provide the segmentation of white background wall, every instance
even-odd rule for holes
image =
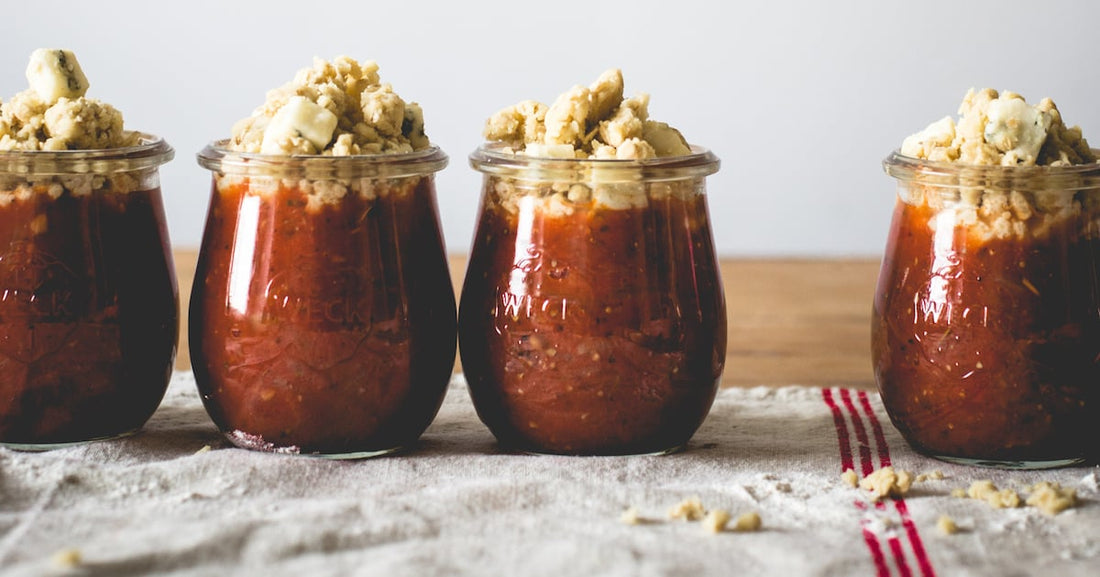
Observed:
[[[129,127],[162,134],[177,149],[177,158],[161,172],[172,237],[177,246],[198,246],[209,195],[209,177],[193,158],[207,141],[228,136],[231,125],[263,101],[266,90],[288,81],[315,56],[330,58],[339,54],[379,61],[382,75],[404,98],[422,103],[429,136],[451,156],[451,165],[438,177],[439,198],[449,250],[462,253],[469,247],[481,178],[469,168],[465,157],[479,144],[483,120],[497,109],[529,97],[548,102],[573,84],[588,84],[606,67],[623,68],[627,93],[650,92],[652,117],[678,126],[691,142],[709,147],[721,157],[724,168],[708,182],[719,251],[727,255],[876,255],[881,251],[893,201],[893,186],[879,163],[907,135],[954,111],[971,85],[1013,89],[1033,101],[1053,96],[1069,123],[1080,125],[1100,146],[1100,3],[1083,1],[927,1],[921,2],[782,0],[749,3],[631,0],[434,2],[317,0],[22,2],[3,4],[4,33],[0,35],[0,99],[24,90],[26,58],[36,47],[66,47],[75,50],[92,83],[89,94],[122,109]]]

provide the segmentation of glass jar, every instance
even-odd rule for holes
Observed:
[[[918,160],[895,153],[883,163],[887,173],[897,179],[898,198],[874,301],[872,335],[874,372],[885,408],[904,438],[918,451],[948,461],[1015,468],[1047,468],[1083,462],[1100,438],[1100,183],[1100,164],[1062,167],[971,166]]]
[[[459,325],[462,362],[477,413],[503,446],[529,452],[568,454],[653,454],[673,451],[683,447],[705,418],[716,395],[725,359],[726,309],[706,202],[705,177],[718,171],[719,161],[712,153],[697,148],[688,156],[643,160],[554,160],[511,154],[494,144],[481,146],[470,158],[472,166],[485,175],[480,212],[462,294]]]
[[[440,408],[454,362],[456,342],[456,309],[435,199],[434,173],[446,166],[446,155],[436,147],[415,153],[362,156],[280,156],[231,152],[221,140],[198,154],[199,163],[213,172],[213,188],[190,306],[190,348],[197,384],[207,411],[228,439],[237,446],[255,450],[349,458],[386,454],[415,442]]]
[[[0,444],[16,449],[40,450],[127,435],[139,430],[160,404],[171,375],[178,333],[178,293],[159,182],[159,167],[173,158],[173,149],[159,137],[142,133],[139,145],[124,148],[70,151],[0,152]]]

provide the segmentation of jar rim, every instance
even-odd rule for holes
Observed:
[[[510,147],[505,142],[488,142],[479,146],[469,157],[470,166],[481,173],[524,180],[541,181],[582,181],[597,180],[604,183],[611,182],[663,181],[708,176],[717,172],[720,167],[720,159],[705,147],[690,145],[692,153],[687,155],[641,159],[565,159],[527,156],[506,151]]]
[[[1007,190],[1075,190],[1100,189],[1100,162],[1083,164],[1058,166],[1021,166],[979,165],[922,159],[901,154],[899,150],[895,150],[883,160],[882,165],[888,175],[902,181],[918,180],[923,183],[948,188],[973,187],[977,185],[987,188],[1003,188]],[[1094,153],[1100,157],[1100,149],[1093,149]]]
[[[161,137],[146,132],[136,132],[139,138],[139,144],[133,146],[99,149],[31,151],[0,151],[0,173],[47,175],[93,174],[108,174],[156,168],[174,159],[174,149]]]
[[[448,157],[438,146],[432,145],[422,150],[405,153],[388,153],[340,156],[326,155],[284,155],[240,152],[228,149],[229,139],[222,139],[211,142],[196,155],[198,164],[212,171],[225,174],[262,176],[301,177],[315,180],[337,178],[395,178],[427,175],[441,170],[448,165]]]

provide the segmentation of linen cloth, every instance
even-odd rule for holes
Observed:
[[[504,453],[477,418],[460,375],[453,380],[440,413],[416,447],[395,456],[348,462],[235,449],[223,439],[204,412],[190,373],[177,373],[159,410],[139,435],[36,454],[0,449],[0,575],[534,575],[1049,575],[1100,575],[1100,507],[1096,466],[1023,473],[958,466],[915,455],[890,425],[875,393],[802,387],[721,390],[711,414],[684,452],[663,457],[559,457]],[[1024,489],[1040,479],[1077,489],[1081,506],[1051,517],[1031,507],[998,511],[979,501],[949,497],[950,490],[987,477],[1003,488]],[[845,465],[861,473],[886,463],[918,473],[942,470],[945,479],[918,483],[905,499],[872,504],[865,493],[840,481]],[[694,495],[709,509],[759,513],[764,523],[760,531],[708,534],[699,523],[667,520],[667,509]],[[950,514],[963,531],[945,536],[935,528],[940,514]],[[627,526],[619,516],[632,505],[646,522]],[[79,552],[79,564],[62,563],[58,552]]]

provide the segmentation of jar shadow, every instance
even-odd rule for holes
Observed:
[[[830,415],[824,413],[811,415],[790,414],[777,417],[774,413],[755,414],[748,408],[730,403],[717,404],[692,439],[680,454],[708,461],[734,462],[740,467],[765,471],[771,471],[821,459],[823,438],[831,440],[827,449],[836,451],[834,426]]]
[[[232,446],[218,430],[210,419],[203,407],[196,399],[196,403],[162,405],[140,431],[120,442],[133,446],[133,450],[149,457],[161,460],[167,460],[192,455],[214,449],[226,448]]]
[[[693,438],[681,450],[659,458],[675,459],[688,458],[770,470],[782,464],[803,463],[822,459],[823,448],[835,452],[835,431],[831,416],[824,411],[805,416],[796,411],[759,413],[749,406],[726,401],[717,403]],[[185,399],[167,399],[142,430],[135,435],[118,441],[151,458],[164,460],[192,455],[210,449],[235,448],[213,424],[198,398],[189,396]],[[393,453],[365,460],[396,458],[469,455],[474,456],[537,456],[500,445],[477,416],[471,403],[466,399],[445,401],[435,419],[418,441]],[[465,388],[452,386],[447,395],[467,395]]]

